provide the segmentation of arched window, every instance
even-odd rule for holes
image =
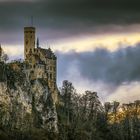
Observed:
[[[30,53],[32,53],[32,49],[30,49]]]
[[[50,79],[52,79],[52,74],[50,74]]]

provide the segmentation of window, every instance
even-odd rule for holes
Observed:
[[[26,40],[26,46],[28,44],[28,40]]]
[[[50,74],[50,79],[52,79],[52,74]]]

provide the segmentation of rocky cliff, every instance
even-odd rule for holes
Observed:
[[[25,70],[22,68],[23,64],[18,63],[20,64],[20,65],[19,69],[13,69],[10,64],[6,64],[2,63],[0,65],[0,136],[9,139],[31,139],[32,132],[34,136],[39,134],[39,132],[42,133],[58,133],[57,120],[57,115],[55,103],[52,97],[52,93],[50,89],[48,87],[46,82],[42,79],[37,79],[33,81],[30,81]]]

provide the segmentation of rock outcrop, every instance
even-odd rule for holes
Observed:
[[[26,133],[26,138],[30,138],[30,133],[35,130],[43,131],[45,132],[58,133],[57,118],[56,106],[54,100],[53,100],[51,91],[48,87],[47,83],[42,79],[38,79],[31,81],[30,80],[27,76],[25,71],[20,69],[16,71],[16,70],[11,69],[10,64],[2,64],[1,62],[0,72],[1,70],[0,81],[0,136],[2,132],[6,132],[7,138],[10,137],[14,139],[24,139]],[[18,138],[14,136],[19,134]]]

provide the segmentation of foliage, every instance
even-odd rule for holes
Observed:
[[[64,81],[61,90],[61,97],[63,104],[57,106],[58,115],[59,129],[60,133],[59,134],[59,140],[139,140],[140,138],[140,101],[136,101],[133,103],[120,105],[120,103],[115,101],[111,103],[109,102],[105,103],[103,107],[99,100],[96,92],[87,91],[86,90],[84,94],[77,94],[71,82],[67,81]]]
[[[97,120],[97,116],[101,116],[102,106],[99,100],[96,92],[87,91],[83,94],[77,94],[76,91],[73,86],[72,83],[66,80],[65,82],[64,80],[61,90],[61,95],[63,103],[57,107],[58,111],[59,127],[60,134],[59,137],[60,140],[78,140],[85,139],[83,140],[95,139],[99,138],[102,139],[102,136],[99,131],[98,133]]]

